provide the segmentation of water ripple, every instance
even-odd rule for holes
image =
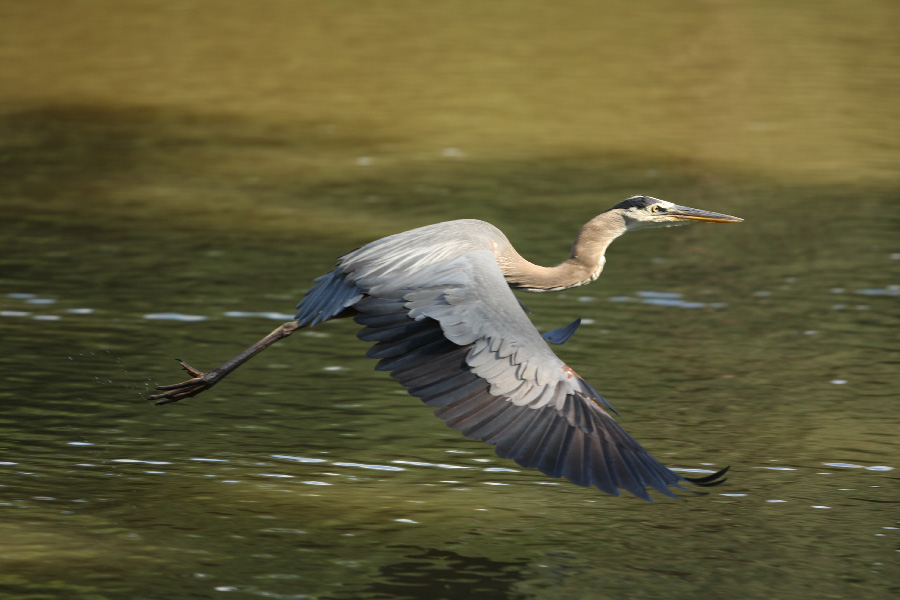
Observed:
[[[277,458],[294,461],[306,463],[323,463],[328,461],[323,459],[302,457],[296,456],[275,454],[270,456]]]
[[[474,467],[472,467],[457,465],[453,465],[438,463],[431,463],[416,461],[394,460],[393,463],[400,464],[406,464],[414,466],[436,467],[446,469],[470,469]]]
[[[392,471],[403,471],[406,470],[400,467],[396,467],[384,465],[377,465],[357,463],[341,462],[335,462],[331,464],[335,466],[352,467],[375,470]]]
[[[143,318],[150,320],[172,320],[186,322],[206,321],[209,317],[202,315],[193,315],[171,312],[165,312],[163,313],[153,313],[144,315]]]
[[[234,311],[226,311],[223,316],[234,318],[263,318],[273,320],[279,320],[286,321],[294,319],[295,315],[286,313],[274,312],[256,312]]]
[[[862,469],[870,471],[890,471],[894,469],[894,467],[882,465],[872,466],[866,466],[850,463],[835,462],[833,463],[822,463],[823,465],[828,466],[840,468],[851,468]]]

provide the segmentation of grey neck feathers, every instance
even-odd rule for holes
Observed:
[[[568,259],[556,267],[545,267],[531,263],[519,255],[511,246],[498,257],[498,262],[506,280],[511,287],[533,292],[557,291],[583,285],[595,280],[601,272],[605,263],[605,251],[612,241],[627,231],[626,223],[620,214],[607,212],[596,217],[583,226],[576,239]]]

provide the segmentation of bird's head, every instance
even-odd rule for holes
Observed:
[[[623,218],[628,230],[651,227],[668,227],[687,224],[694,222],[729,223],[740,223],[743,219],[729,215],[706,211],[678,205],[664,200],[642,195],[632,197],[617,204],[611,208],[609,212],[616,212]]]

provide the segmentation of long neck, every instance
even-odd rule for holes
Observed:
[[[605,263],[605,251],[612,241],[626,231],[625,220],[619,215],[612,212],[606,212],[594,218],[582,227],[573,245],[569,258],[558,266],[546,267],[534,264],[526,260],[510,246],[498,257],[498,262],[507,281],[511,287],[533,292],[557,291],[583,285],[595,280],[601,272]]]

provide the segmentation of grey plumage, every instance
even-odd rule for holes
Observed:
[[[583,486],[594,486],[616,496],[621,488],[649,501],[648,487],[670,496],[687,481],[701,486],[721,483],[723,471],[706,478],[685,478],[664,467],[619,426],[611,416],[612,405],[552,352],[547,343],[565,343],[577,329],[580,321],[540,336],[510,288],[547,292],[582,285],[597,278],[605,262],[605,250],[614,239],[629,229],[691,220],[738,222],[738,218],[686,208],[648,197],[634,197],[598,216],[583,227],[568,260],[556,267],[541,267],[522,259],[499,229],[479,220],[458,220],[424,227],[377,240],[341,257],[335,270],[319,278],[298,306],[295,323],[287,324],[244,353],[208,375],[183,366],[198,376],[185,383],[161,387],[160,403],[176,401],[208,388],[254,354],[299,327],[312,326],[332,318],[352,316],[363,328],[357,336],[374,343],[366,355],[379,360],[376,370],[385,370],[428,406],[452,428],[494,446],[498,455]]]

